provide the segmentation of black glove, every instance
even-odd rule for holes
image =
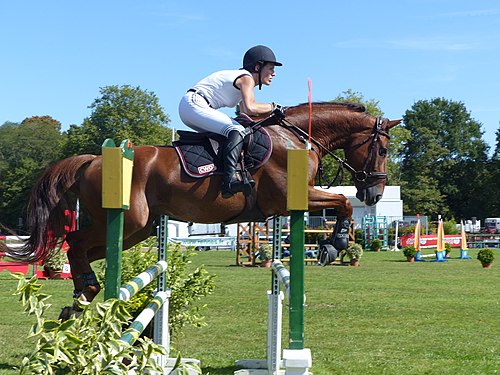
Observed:
[[[272,105],[272,113],[277,117],[275,118],[281,119],[285,118],[285,111],[283,106],[279,104],[273,102]]]

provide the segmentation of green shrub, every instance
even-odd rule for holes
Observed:
[[[136,245],[132,248],[123,252],[122,257],[121,279],[123,284],[129,281],[148,268],[155,264],[158,260],[158,255],[156,247],[157,242],[156,237],[152,237]],[[148,304],[157,286],[156,277],[151,283],[146,286],[125,304],[127,311],[135,318]],[[99,274],[99,280],[101,284],[105,286],[105,270],[101,267]]]
[[[452,253],[451,252],[451,248],[452,250],[451,244],[447,242],[444,243],[445,251],[448,254]]]
[[[215,288],[215,275],[209,275],[205,268],[201,266],[190,272],[189,267],[190,259],[195,253],[193,249],[182,250],[180,244],[168,245],[167,260],[168,266],[166,284],[171,291],[171,296],[169,300],[169,320],[170,332],[173,337],[180,332],[182,328],[188,324],[199,327],[205,325],[202,312],[206,305],[196,305],[195,302],[203,297],[212,293]],[[125,283],[156,263],[158,259],[156,246],[157,242],[156,237],[152,237],[125,251],[122,258],[122,283]],[[150,301],[157,284],[156,278],[127,302],[125,306],[128,312],[134,317],[144,309]],[[104,271],[103,266],[97,272],[100,283],[104,286]]]
[[[414,246],[405,246],[403,249],[403,255],[406,257],[413,257],[415,256],[417,251],[416,250]]]
[[[198,327],[206,325],[202,311],[206,308],[206,304],[200,305],[195,304],[197,301],[213,292],[215,288],[215,275],[208,273],[203,265],[198,267],[190,272],[189,267],[191,263],[190,259],[195,253],[193,248],[183,251],[179,245],[170,246],[168,252],[168,264],[167,285],[172,291],[169,308],[169,322],[172,336],[178,334],[184,326],[189,324]]]
[[[59,247],[57,247],[50,252],[44,260],[43,262],[43,266],[48,269],[56,271],[61,271],[68,260],[67,257],[66,252]]]
[[[375,239],[371,242],[370,247],[370,248],[372,251],[376,251],[377,249],[381,249],[382,245],[382,241],[379,239]]]
[[[363,254],[363,250],[361,245],[356,243],[353,244],[350,244],[346,250],[345,249],[346,253],[350,259],[351,260],[359,260]]]
[[[72,318],[64,322],[44,319],[44,314],[52,306],[46,302],[51,296],[39,292],[41,287],[34,275],[28,282],[23,274],[19,273],[14,275],[18,280],[18,286],[15,293],[23,305],[26,315],[36,316],[36,322],[32,327],[29,337],[33,337],[37,340],[34,351],[29,356],[24,358],[19,373],[24,374],[112,374],[149,373],[153,371],[163,371],[154,359],[155,355],[166,354],[165,349],[161,346],[154,343],[149,339],[139,339],[134,347],[120,339],[122,332],[122,326],[128,323],[131,318],[122,301],[114,299],[99,303],[79,303],[83,310],[79,318]],[[193,369],[201,373],[195,364],[187,364]]]
[[[461,229],[457,228],[456,221],[453,219],[452,219],[448,221],[444,221],[443,224],[444,233],[447,234],[459,234]]]
[[[361,244],[362,248],[365,248],[366,244],[364,239],[363,236],[363,229],[357,228],[359,229],[355,229],[355,243]]]
[[[484,248],[479,251],[477,255],[477,259],[482,263],[492,263],[494,259],[494,254],[492,250],[488,248]]]
[[[273,245],[268,243],[264,243],[260,245],[258,249],[258,256],[261,261],[267,261],[272,259],[273,257]]]

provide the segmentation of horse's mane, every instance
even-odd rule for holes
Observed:
[[[366,112],[366,107],[363,105],[358,103],[348,102],[313,102],[314,107],[315,106],[321,106],[338,107],[338,109],[344,109],[357,112]],[[289,108],[295,108],[299,109],[310,104],[306,102],[307,103],[302,103],[295,106]]]
[[[370,117],[364,105],[358,103],[348,102],[313,102],[314,119],[313,130],[315,139],[328,149],[335,149],[343,147],[347,139],[354,129],[358,132],[368,126],[368,121],[364,121],[365,116],[367,120]],[[302,103],[296,106],[286,108],[286,118],[290,119],[293,124],[304,131],[308,131],[308,109],[309,103]],[[363,121],[359,120],[363,117]],[[335,124],[334,128],[331,124]]]

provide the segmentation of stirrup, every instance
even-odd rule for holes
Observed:
[[[228,183],[224,183],[221,190],[222,196],[225,199],[232,197],[235,194],[242,192],[246,196],[250,195],[253,187],[255,185],[255,181],[252,180],[253,184],[248,179],[246,182],[240,181],[235,178]]]
[[[253,189],[255,185],[255,181],[252,177],[250,173],[246,170],[242,173],[243,179],[243,183],[246,185],[250,185],[250,188]],[[249,191],[248,195],[250,193]],[[245,195],[247,195],[246,193]]]

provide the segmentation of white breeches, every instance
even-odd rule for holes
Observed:
[[[206,100],[201,96],[194,92],[187,92],[182,98],[179,105],[179,115],[184,124],[197,131],[200,132],[206,131],[220,134],[226,137],[231,130],[236,130],[245,135],[245,128],[237,122],[224,113],[210,107]]]

